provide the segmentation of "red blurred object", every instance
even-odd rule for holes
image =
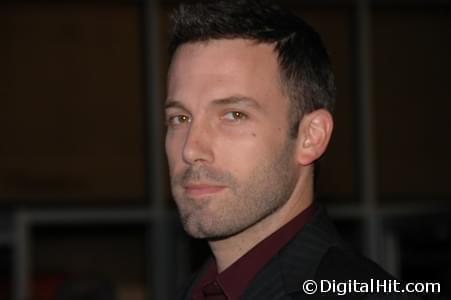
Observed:
[[[0,299],[11,299],[12,297],[11,291],[12,289],[12,285],[10,281],[1,280],[0,283]]]
[[[31,300],[55,300],[57,291],[61,287],[65,280],[65,276],[61,274],[54,274],[50,275],[42,275],[37,277],[33,279],[32,286]]]

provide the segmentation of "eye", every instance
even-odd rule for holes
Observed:
[[[224,118],[231,121],[235,121],[242,120],[247,118],[247,115],[241,112],[237,111],[233,111],[231,112],[227,112],[224,116]]]
[[[190,117],[185,115],[174,115],[176,116],[171,116],[167,118],[167,125],[170,126],[175,126],[180,125],[184,123],[187,123],[191,121]]]

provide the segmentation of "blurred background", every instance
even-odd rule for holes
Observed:
[[[178,287],[208,254],[207,244],[187,238],[180,226],[169,190],[163,145],[162,106],[165,95],[165,75],[167,67],[168,14],[179,1],[98,0],[88,1],[15,0],[0,3],[0,299],[28,300],[105,299],[111,300],[173,299]],[[441,294],[435,299],[451,299],[451,134],[451,1],[432,0],[314,1],[287,0],[278,2],[302,16],[321,33],[335,67],[338,89],[335,133],[328,153],[321,162],[317,198],[325,203],[345,239],[357,249],[403,279],[441,282]]]

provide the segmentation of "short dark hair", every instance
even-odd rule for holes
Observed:
[[[299,17],[282,9],[278,6],[271,4],[267,1],[249,0],[220,0],[218,1],[206,1],[189,4],[181,4],[172,15],[172,33],[169,46],[169,53],[171,57],[179,46],[186,43],[199,42],[211,40],[242,38],[262,43],[274,43],[280,68],[282,88],[291,101],[290,118],[291,136],[296,137],[298,125],[304,114],[322,108],[332,112],[335,100],[335,87],[334,78],[329,57],[318,33]]]

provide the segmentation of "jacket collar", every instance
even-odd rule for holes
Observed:
[[[324,207],[318,204],[318,210],[312,218],[283,249],[257,274],[247,289],[242,299],[264,299],[268,296],[258,294],[259,287],[263,287],[268,288],[268,283],[274,284],[278,283],[286,293],[290,294],[300,292],[304,281],[308,279],[313,279],[322,258],[329,248],[333,246],[343,247],[342,242],[334,226],[331,222]],[[269,292],[266,289],[265,293]]]

